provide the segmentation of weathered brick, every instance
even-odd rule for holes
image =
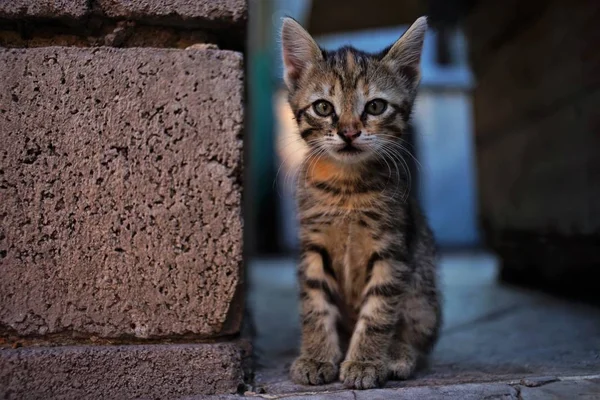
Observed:
[[[243,72],[241,55],[235,52],[207,50],[37,48],[0,51],[0,139],[0,328],[18,335],[78,334],[114,337],[129,335],[146,338],[179,335],[214,336],[238,332],[242,313],[241,272],[242,234],[240,187],[243,111]]]
[[[115,18],[142,19],[167,18],[171,19],[175,18],[185,20],[199,20],[210,23],[214,25],[236,25],[241,24],[247,19],[247,7],[246,0],[222,0],[220,1],[210,0],[140,0],[136,1],[124,0],[97,0],[97,3],[105,15]]]
[[[87,0],[39,0],[35,1],[29,0],[0,0],[0,18],[67,18],[78,19],[84,16],[88,13],[89,9]]]
[[[118,19],[136,20],[153,23],[158,22],[176,25],[180,27],[187,25],[197,28],[243,28],[247,20],[247,0],[135,0],[97,0],[92,3],[86,0],[0,0],[0,17],[11,20],[20,19],[59,19],[85,23],[90,15]]]
[[[81,346],[5,349],[0,351],[0,391],[5,399],[127,399],[136,398],[153,399],[157,398],[172,399],[193,395],[228,393],[235,393],[239,384],[243,382],[242,371],[243,348],[233,343],[213,344],[98,346]]]

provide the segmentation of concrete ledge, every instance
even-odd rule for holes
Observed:
[[[235,393],[239,384],[243,381],[241,364],[244,354],[238,345],[230,343],[213,344],[157,345],[97,346],[26,348],[11,350],[6,349],[0,350],[0,391],[5,399],[122,399],[131,398],[174,399],[186,396],[208,394]]]
[[[238,25],[244,23],[247,18],[247,5],[245,0],[222,0],[218,1],[212,0],[140,0],[136,1],[124,0],[97,0],[98,4],[105,15],[114,18],[141,19],[168,18],[170,19],[177,18],[184,20],[193,20],[197,19],[218,24]]]
[[[63,18],[78,19],[87,15],[89,11],[89,1],[85,0],[0,0],[0,18],[7,18],[11,19],[22,18]]]
[[[242,317],[241,269],[242,251],[241,193],[243,108],[243,71],[241,54],[228,51],[200,50],[47,48],[0,50],[0,102],[0,298],[0,328],[20,336],[75,333],[89,336],[157,338],[187,335],[209,337],[238,333]]]
[[[83,22],[90,16],[104,16],[115,19],[123,19],[147,21],[154,21],[158,20],[180,24],[188,22],[195,27],[217,28],[234,27],[243,27],[247,20],[247,2],[243,0],[153,0],[97,0],[93,2],[84,0],[0,0],[0,18],[10,19],[65,19]]]
[[[600,397],[600,379],[591,377],[581,376],[583,377],[566,377],[560,380],[531,387],[527,385],[503,382],[474,383],[447,385],[437,385],[388,389],[378,389],[362,391],[340,390],[341,391],[322,392],[315,396],[314,392],[294,394],[289,393],[276,395],[270,394],[248,393],[248,397],[256,399],[283,400],[308,400],[318,398],[324,400],[381,400],[396,399],[419,400],[479,400],[483,399],[522,400],[571,399],[595,399]],[[202,399],[221,400],[233,400],[240,399],[240,396],[228,395],[217,395],[213,396],[190,396],[185,400],[198,400]]]

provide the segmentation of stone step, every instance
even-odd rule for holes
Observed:
[[[0,350],[0,391],[5,399],[129,399],[133,398],[156,399],[173,399],[195,395],[235,393],[243,382],[242,363],[247,354],[246,345],[239,343],[144,345],[101,346],[76,346],[5,349]]]
[[[308,390],[304,393],[274,395],[266,393],[245,393],[248,397],[257,399],[306,400],[314,399],[329,400],[382,400],[395,399],[418,400],[470,400],[493,399],[513,400],[582,399],[595,399],[600,398],[600,376],[594,377],[566,377],[547,383],[532,386],[524,382],[505,382],[473,383],[450,385],[435,385],[388,389],[377,389],[360,391],[354,390],[342,390],[330,392],[321,392],[317,394]],[[198,400],[202,399],[219,400],[235,400],[241,397],[232,395],[219,395],[205,396],[195,396],[185,397],[186,400]]]

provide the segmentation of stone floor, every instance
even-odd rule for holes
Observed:
[[[398,396],[409,399],[481,399],[485,398],[528,399],[600,399],[600,309],[583,304],[572,303],[522,288],[510,287],[499,284],[496,278],[496,260],[488,254],[472,253],[447,255],[441,259],[440,273],[445,303],[445,321],[441,338],[434,353],[429,368],[418,373],[414,379],[402,382],[389,382],[384,389],[361,391],[344,390],[340,383],[316,387],[295,385],[287,378],[287,370],[297,351],[299,332],[294,262],[290,259],[258,260],[249,265],[249,306],[253,314],[256,337],[254,343],[258,363],[254,388],[247,395],[265,398],[384,399]]]

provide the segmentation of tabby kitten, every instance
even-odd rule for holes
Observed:
[[[396,43],[379,54],[367,54],[349,47],[333,51],[322,50],[305,30],[293,19],[285,18],[282,31],[282,45],[286,84],[289,89],[289,101],[301,134],[309,149],[298,182],[297,197],[300,221],[301,260],[299,267],[302,331],[301,353],[291,367],[291,377],[297,383],[319,385],[340,378],[346,386],[359,389],[371,388],[384,384],[388,378],[405,379],[412,375],[417,365],[431,350],[438,336],[441,314],[436,278],[434,241],[430,230],[416,203],[406,198],[408,177],[401,167],[400,149],[420,78],[419,62],[427,24],[426,17],[418,19]]]

